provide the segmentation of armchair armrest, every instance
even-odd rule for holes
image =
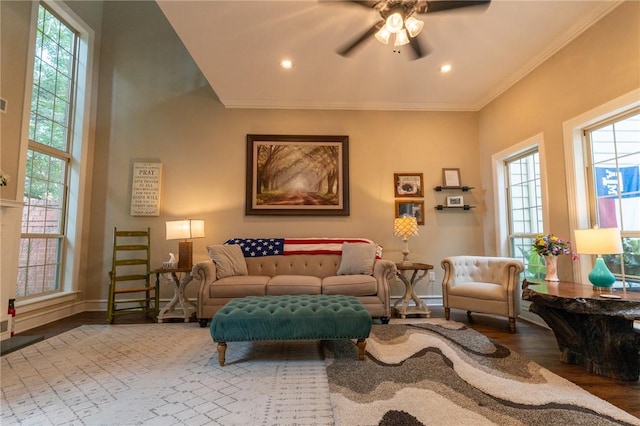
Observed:
[[[391,318],[390,293],[390,281],[396,276],[397,270],[395,263],[389,260],[380,259],[375,261],[374,266],[373,275],[377,282],[377,293],[379,298],[384,301],[384,305],[386,310],[385,315],[387,318]]]
[[[209,290],[210,285],[216,281],[216,268],[214,262],[210,260],[200,261],[193,265],[191,275],[194,279],[200,281],[198,292],[198,300],[200,301],[208,298],[207,293]],[[202,307],[199,302],[197,305],[197,312],[196,314],[198,318],[202,318],[203,314],[201,311]]]
[[[199,280],[206,284],[210,284],[216,280],[216,270],[215,263],[209,259],[205,261],[200,261],[193,265],[192,269],[191,274],[194,279]]]
[[[373,274],[376,279],[385,279],[388,281],[392,279],[396,276],[397,269],[395,263],[389,260],[379,259],[374,262],[374,270]]]

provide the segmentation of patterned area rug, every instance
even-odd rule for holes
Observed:
[[[639,425],[640,420],[502,346],[496,345],[484,336],[459,323],[435,319],[422,324],[406,325],[375,325],[367,342],[367,360],[358,362],[356,347],[348,342],[332,341],[324,344],[334,418],[337,425],[497,425]]]
[[[325,366],[319,342],[230,343],[227,352],[227,365],[220,368],[215,344],[210,337],[208,328],[201,328],[194,324],[173,323],[138,325],[101,325],[83,326],[2,357],[1,374],[2,393],[0,425],[162,425],[333,425]]]
[[[193,324],[101,325],[83,326],[1,357],[1,425],[400,425],[553,425],[581,425],[640,424],[639,420],[503,347],[493,345],[486,337],[458,323],[435,319],[419,325],[376,325],[367,344],[367,361],[357,361],[355,344],[349,341],[248,343],[231,343],[227,351],[227,365],[220,367],[209,330]]]

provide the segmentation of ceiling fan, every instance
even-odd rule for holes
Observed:
[[[424,26],[424,22],[418,19],[414,15],[431,13],[467,7],[488,6],[491,0],[392,0],[364,1],[351,0],[347,2],[377,10],[383,20],[376,23],[348,45],[337,51],[342,56],[348,56],[365,41],[373,36],[383,44],[388,44],[393,34],[394,38],[394,46],[398,47],[409,44],[414,54],[416,59],[426,56],[428,52],[421,45],[417,38]]]

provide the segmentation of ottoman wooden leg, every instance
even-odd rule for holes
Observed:
[[[359,355],[358,353],[359,359],[360,360],[364,360],[365,358],[365,352],[366,340],[364,339],[358,339],[357,342],[358,349]]]
[[[218,353],[219,359],[219,364],[220,366],[224,366],[225,362],[225,353],[227,348],[227,344],[224,342],[219,342],[217,346]]]

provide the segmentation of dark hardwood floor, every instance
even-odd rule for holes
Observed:
[[[467,320],[466,311],[452,310],[451,319],[464,323],[498,343],[515,351],[562,377],[576,384],[591,393],[640,418],[640,381],[624,381],[611,379],[595,375],[587,372],[580,366],[563,364],[559,359],[559,351],[553,333],[549,330],[521,320],[517,321],[517,332],[513,334],[508,332],[508,321],[502,318],[479,314],[473,314],[471,323]],[[23,333],[17,336],[41,336],[45,339],[79,326],[87,324],[105,324],[106,312],[84,312]],[[140,313],[132,313],[116,317],[115,324],[132,323],[153,323],[152,319],[145,319]],[[442,307],[430,307],[434,318],[444,316]],[[200,327],[196,321],[192,326]]]

